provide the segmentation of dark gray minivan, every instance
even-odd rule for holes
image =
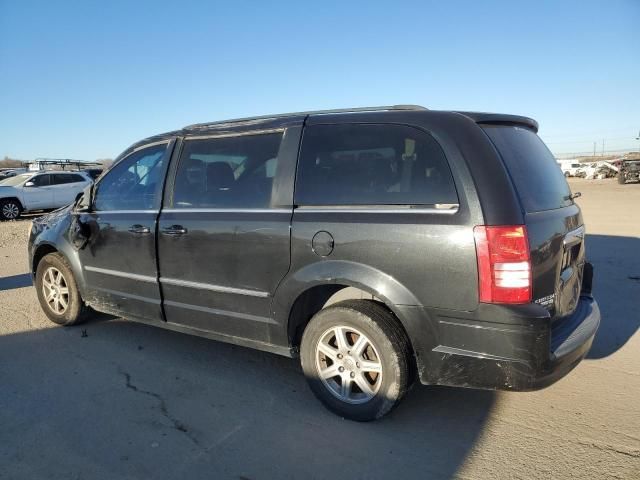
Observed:
[[[415,106],[394,106],[277,115],[195,125],[143,140],[126,150],[78,203],[35,220],[29,237],[29,257],[40,303],[51,321],[64,325],[78,324],[96,310],[157,326],[299,358],[313,393],[331,410],[347,418],[363,421],[379,418],[394,407],[417,378],[424,384],[524,391],[542,388],[563,377],[587,355],[600,321],[599,307],[591,295],[592,268],[585,260],[585,229],[579,208],[553,156],[537,135],[537,123],[529,118],[510,115],[430,110]]]

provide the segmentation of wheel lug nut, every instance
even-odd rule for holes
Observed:
[[[342,359],[343,357],[343,355],[339,353],[337,356],[338,359]]]
[[[357,361],[356,363],[356,367],[359,368],[360,368],[360,365]]]
[[[355,373],[353,372],[351,372],[350,375],[351,378],[354,378],[355,377]]]
[[[344,372],[344,367],[340,366],[339,368],[339,372]]]

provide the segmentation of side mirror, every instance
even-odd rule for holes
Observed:
[[[36,186],[34,181],[27,181],[24,185],[24,187],[34,187]]]
[[[92,207],[93,183],[84,188],[82,195],[76,204],[76,211],[81,213],[86,212],[90,212],[92,209]]]

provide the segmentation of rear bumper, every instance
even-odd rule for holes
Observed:
[[[537,389],[546,387],[563,377],[573,369],[588,353],[600,324],[601,317],[599,307],[594,298],[589,295],[582,295],[574,314],[552,326],[551,333],[551,353],[548,363],[548,368],[539,372],[531,381],[531,389]]]
[[[509,324],[483,321],[476,319],[437,316],[437,343],[422,349],[418,356],[418,367],[421,383],[498,390],[527,391],[541,389],[557,381],[569,373],[588,353],[600,323],[600,312],[597,302],[587,293],[581,297],[573,314],[557,321],[551,327],[549,317],[535,316],[535,308],[523,309],[524,316],[517,317],[517,322]],[[528,320],[526,314],[533,314]]]

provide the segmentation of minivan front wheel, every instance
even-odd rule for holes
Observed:
[[[317,397],[328,409],[345,418],[358,421],[368,421],[380,418],[397,405],[410,386],[411,378],[409,341],[393,314],[378,302],[362,300],[348,300],[323,309],[312,318],[304,332],[301,345],[301,361],[303,370],[311,389]]]
[[[65,258],[60,253],[50,253],[42,258],[37,267],[35,285],[39,302],[43,311],[52,322],[65,326],[77,324],[86,320],[90,310],[84,303],[78,290],[72,271]]]

